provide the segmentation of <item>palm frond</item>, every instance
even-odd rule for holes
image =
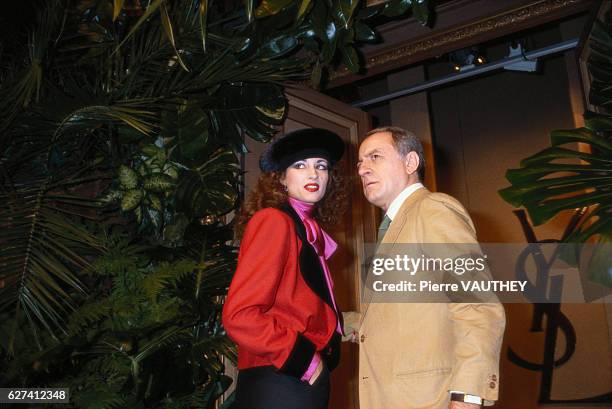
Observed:
[[[43,326],[53,333],[56,329],[64,330],[63,319],[74,306],[71,295],[72,291],[83,293],[86,289],[77,275],[78,271],[87,267],[90,262],[83,256],[101,250],[98,241],[82,225],[46,206],[43,193],[28,198],[2,195],[0,199],[8,205],[0,212],[0,222],[4,228],[0,230],[0,242],[5,243],[0,249],[0,263],[3,267],[0,273],[4,285],[0,292],[0,311],[12,310],[16,319],[21,313],[32,318],[33,322]]]

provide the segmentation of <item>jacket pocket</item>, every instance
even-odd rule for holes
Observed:
[[[395,373],[395,377],[400,378],[413,378],[428,377],[440,375],[450,374],[452,368],[448,367],[441,367],[443,368],[438,368],[419,370],[415,370],[411,371],[407,370],[403,371],[399,371]]]
[[[411,403],[411,407],[415,408],[436,408],[447,407],[448,403],[451,367],[443,367],[424,370],[406,371],[394,374],[393,389],[395,389],[393,393],[398,393],[405,397],[406,401]]]

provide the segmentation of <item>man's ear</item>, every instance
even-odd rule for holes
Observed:
[[[420,164],[420,160],[418,155],[416,152],[412,151],[406,155],[405,164],[405,166],[407,174],[411,175],[417,172],[418,169]]]

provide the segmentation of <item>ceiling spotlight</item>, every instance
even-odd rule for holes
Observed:
[[[503,68],[507,70],[515,71],[534,72],[538,70],[538,60],[536,59],[531,60],[525,57],[525,53],[523,47],[521,43],[517,43],[515,44],[511,44],[509,48],[509,53],[507,57],[508,58],[523,57],[517,61],[506,64]]]
[[[473,68],[477,65],[484,64],[486,61],[483,55],[479,51],[477,47],[474,47],[455,51],[449,54],[450,60],[453,66],[453,71],[465,71]]]

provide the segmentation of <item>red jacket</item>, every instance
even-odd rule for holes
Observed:
[[[233,278],[223,310],[223,323],[228,335],[238,344],[238,369],[272,365],[286,374],[300,378],[307,369],[316,351],[326,360],[330,371],[337,365],[339,358],[339,336],[335,330],[338,320],[319,259],[315,251],[307,241],[304,226],[300,218],[289,204],[280,209],[268,208],[256,212],[247,225],[240,247],[237,269]]]

